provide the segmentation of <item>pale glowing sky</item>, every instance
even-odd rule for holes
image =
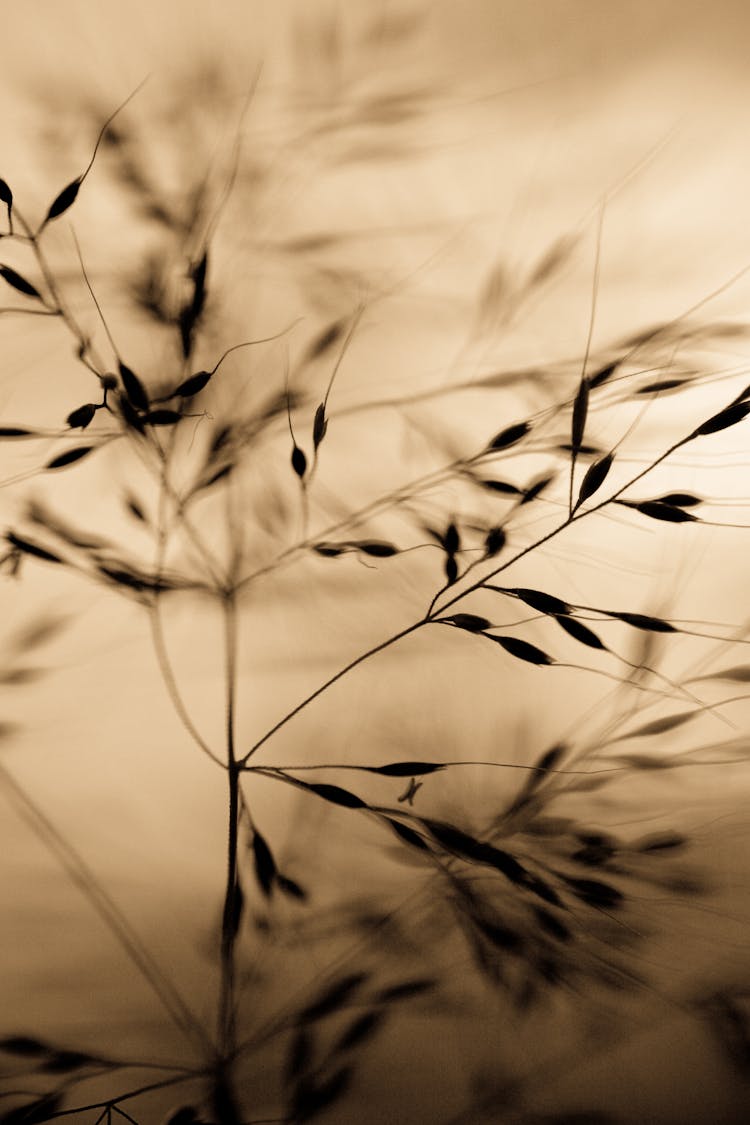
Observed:
[[[35,215],[88,161],[93,126],[148,73],[150,80],[126,112],[129,126],[143,134],[166,185],[211,159],[214,143],[226,154],[240,104],[262,58],[256,107],[249,119],[238,190],[218,239],[228,311],[210,355],[241,338],[275,332],[303,312],[307,326],[331,313],[313,275],[301,310],[283,264],[253,255],[277,236],[344,229],[382,232],[352,244],[346,264],[387,279],[409,278],[403,292],[374,311],[337,393],[341,410],[374,393],[386,396],[486,374],[490,365],[554,363],[583,353],[589,319],[597,207],[607,192],[594,346],[689,308],[750,263],[750,150],[746,137],[750,8],[739,0],[714,3],[486,0],[425,4],[426,21],[411,40],[355,51],[352,43],[371,19],[406,17],[418,3],[100,2],[90,0],[13,5],[0,3],[0,170],[25,210]],[[30,564],[21,586],[2,580],[0,609],[11,635],[34,612],[59,611],[76,622],[38,656],[50,674],[23,690],[0,687],[2,706],[22,724],[4,759],[117,895],[153,947],[202,1004],[224,838],[222,777],[185,740],[158,679],[145,616],[103,590]],[[322,745],[331,756],[429,743],[435,731],[459,744],[468,727],[488,757],[500,739],[516,758],[600,696],[571,676],[543,697],[502,699],[486,662],[445,646],[438,659],[417,645],[418,663],[399,653],[341,690],[339,715],[317,710],[280,743],[286,755]],[[10,970],[7,1010],[85,1032],[107,1010],[128,1046],[159,1037],[138,1024],[151,1001],[115,973],[87,903],[72,892],[33,836],[3,807],[0,825],[2,900],[18,900],[19,910],[0,919],[1,950]],[[379,574],[357,567],[331,580],[316,562],[247,604],[239,721],[246,738],[264,729],[346,657],[387,635],[419,607],[424,570],[403,571],[386,590],[375,586]],[[673,540],[624,531],[613,522],[604,541],[582,530],[525,581],[570,582],[569,592],[656,607],[678,593],[687,616],[740,621],[735,594],[746,578],[746,543],[739,530]],[[295,143],[296,122],[308,96],[331,97],[336,88],[323,59],[325,12],[339,12],[338,80],[347,92],[413,87],[438,96],[426,119],[397,133],[407,155],[388,156],[375,172],[365,156],[340,171],[334,152]],[[61,328],[1,322],[0,416],[4,424],[31,422],[37,410],[53,426],[91,390],[60,344]],[[155,378],[165,351],[141,327],[128,336],[128,310],[116,287],[144,244],[120,219],[129,200],[108,176],[103,155],[82,195],[75,225],[113,324]],[[518,278],[567,230],[582,238],[572,262],[487,355],[462,350],[480,283],[499,260]],[[208,740],[220,739],[222,695],[217,621],[186,603],[167,621],[180,684]],[[64,509],[106,533],[134,535],[110,501],[131,483],[129,465],[111,461],[112,476],[62,474],[51,492]],[[365,495],[381,432],[343,427],[323,482],[332,488],[360,455],[365,468],[348,479],[355,495]],[[747,440],[733,435],[717,450],[709,487],[720,496],[750,494],[738,474]],[[695,823],[721,813],[738,825],[723,782],[681,789],[682,814]],[[449,402],[459,440],[502,427],[483,395]],[[257,205],[250,173],[263,144],[277,146],[278,175],[271,198]],[[750,278],[744,278],[706,311],[710,317],[742,318],[750,298]],[[238,382],[280,370],[281,351],[231,367]],[[746,840],[734,851],[722,836],[706,847],[736,880]],[[2,448],[2,480],[33,465],[37,451]],[[269,796],[268,816],[282,842],[292,803]],[[212,81],[224,118],[180,111],[207,96]],[[289,854],[314,854],[317,822],[303,824]],[[400,447],[411,472],[425,452],[412,433]],[[745,363],[746,340],[726,339],[726,366]],[[15,491],[2,489],[0,517],[15,519]],[[683,641],[669,673],[679,675],[694,653]],[[456,788],[469,803],[481,793],[485,777]],[[90,967],[97,986],[81,997],[81,965]],[[377,413],[383,435],[398,433],[397,419]],[[653,426],[673,424],[672,398]],[[699,935],[692,954],[697,967],[708,955]],[[589,568],[591,552],[602,549],[606,564]],[[667,487],[696,482],[664,476]]]

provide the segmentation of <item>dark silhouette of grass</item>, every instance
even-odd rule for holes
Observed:
[[[163,683],[188,738],[225,778],[227,838],[214,1007],[210,1020],[174,985],[81,855],[4,765],[0,777],[10,800],[102,918],[186,1041],[185,1061],[162,1064],[49,1042],[38,1029],[9,1027],[0,1045],[10,1078],[0,1122],[18,1125],[68,1118],[80,1122],[151,1121],[147,1094],[185,1087],[185,1104],[168,1114],[169,1125],[239,1125],[254,1121],[355,1120],[358,1078],[369,1057],[408,1014],[428,1010],[451,990],[447,959],[454,956],[482,992],[505,997],[509,1021],[531,1021],[560,997],[583,1008],[603,993],[653,996],[707,1021],[743,1075],[750,1057],[745,981],[723,980],[694,995],[668,996],[640,957],[648,906],[664,892],[675,902],[710,910],[710,887],[682,828],[641,832],[602,826],[596,800],[626,782],[746,760],[745,740],[726,713],[734,698],[704,698],[705,681],[746,683],[750,664],[715,667],[725,647],[748,643],[740,628],[688,621],[649,603],[582,604],[563,576],[549,589],[533,565],[558,543],[593,524],[605,538],[615,516],[634,540],[644,528],[668,537],[724,525],[709,485],[665,486],[657,472],[729,430],[743,433],[750,405],[743,369],[715,370],[703,357],[713,337],[739,328],[697,319],[713,293],[682,315],[598,350],[593,345],[601,243],[609,196],[598,207],[593,299],[583,359],[554,365],[534,387],[532,371],[510,369],[425,392],[337,401],[368,320],[401,282],[373,285],[308,335],[288,316],[255,339],[218,342],[222,285],[215,235],[241,167],[237,139],[221,191],[201,180],[179,203],[162,196],[143,167],[123,117],[111,115],[100,129],[86,170],[57,193],[40,222],[29,221],[5,180],[0,185],[8,220],[2,243],[26,254],[24,268],[2,264],[0,276],[21,302],[0,312],[56,318],[96,389],[90,402],[74,402],[59,428],[9,418],[0,440],[39,443],[38,465],[3,482],[8,486],[57,473],[107,472],[113,450],[144,470],[146,483],[114,501],[151,540],[151,560],[78,514],[75,524],[41,500],[28,503],[4,533],[3,567],[8,582],[39,566],[65,569],[147,613]],[[381,654],[406,648],[426,660],[450,644],[495,667],[499,684],[520,684],[535,707],[556,675],[608,679],[619,707],[597,706],[554,741],[524,756],[398,752],[340,760],[298,735],[296,756],[278,736],[298,730],[306,713],[327,708],[331,724],[340,717],[342,680],[378,675]],[[360,563],[371,581],[412,580],[414,612],[359,647],[251,739],[239,726],[241,630],[264,585],[294,566],[329,568],[353,583]],[[129,285],[137,313],[171,340],[170,364],[155,375],[126,351],[76,240],[70,249],[104,332],[106,353],[84,328],[47,253],[48,229],[74,217],[80,187],[93,191],[96,152],[106,148],[138,205],[183,256],[178,285],[161,255],[146,259]],[[359,910],[354,892],[327,908],[316,904],[314,877],[297,858],[290,870],[263,803],[270,786],[299,800],[300,824],[323,808],[344,837],[362,832],[417,874],[380,913]],[[431,469],[389,488],[379,487],[389,451],[367,452],[380,410],[446,403],[479,392],[498,395],[500,424],[478,413],[476,438],[458,434],[459,455],[435,457]],[[165,606],[191,598],[220,607],[223,633],[224,728],[221,746],[202,735],[171,659]],[[533,1102],[538,1089],[581,1063],[580,1042],[507,1081],[484,1082],[447,1121],[602,1122],[615,1120],[608,1109],[542,1113]],[[361,425],[375,490],[351,505],[335,446]],[[489,332],[524,303],[524,285],[505,311],[504,274],[496,267],[481,289],[476,323]],[[529,299],[566,266],[578,243],[567,236],[537,263],[524,283]],[[354,107],[339,131],[344,140],[359,113],[369,129],[416,112],[416,100]],[[242,483],[254,475],[277,491],[276,525],[264,533],[262,507],[240,510]],[[257,972],[272,943],[283,954],[273,1011],[263,1011]],[[300,977],[298,949],[332,939],[335,952],[321,981]],[[641,424],[665,400],[686,404],[687,422],[675,411],[645,453],[636,442]],[[247,362],[273,371],[247,409],[229,375]],[[478,771],[493,779],[476,810],[451,797],[456,777]],[[689,675],[668,670],[669,645],[684,638],[707,642]],[[544,404],[506,417],[508,386],[543,394]],[[248,1080],[248,1063],[271,1057],[276,1082]],[[324,113],[319,132],[334,131]]]

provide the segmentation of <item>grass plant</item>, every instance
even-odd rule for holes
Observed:
[[[202,755],[224,796],[226,841],[212,965],[211,1009],[176,984],[85,856],[7,764],[0,763],[3,794],[101,918],[151,992],[182,1056],[150,1060],[98,1049],[96,1036],[63,1043],[13,1017],[0,1042],[5,1078],[0,1105],[2,1125],[54,1121],[190,1125],[376,1121],[604,1123],[621,1119],[611,1104],[545,1107],[543,1092],[597,1054],[613,1050],[645,1019],[687,1018],[710,1032],[745,1082],[750,1054],[746,977],[726,972],[666,983],[647,956],[672,922],[725,912],[700,849],[700,816],[691,832],[667,789],[671,778],[727,771],[740,782],[747,756],[745,686],[750,678],[745,621],[696,620],[673,599],[656,604],[643,560],[639,583],[605,581],[610,541],[631,562],[651,550],[708,552],[727,528],[743,543],[743,499],[713,494],[711,459],[745,443],[750,405],[746,358],[727,364],[724,352],[745,346],[745,324],[711,316],[711,306],[736,278],[669,319],[598,345],[597,308],[611,190],[584,223],[551,246],[510,292],[502,263],[480,284],[469,338],[439,384],[356,378],[380,319],[415,276],[353,277],[326,255],[351,236],[336,230],[268,239],[261,253],[269,283],[294,260],[313,301],[271,309],[261,330],[227,335],[232,243],[259,246],[255,230],[223,230],[235,193],[272,200],[276,166],[261,153],[248,173],[240,141],[255,83],[227,158],[174,194],[160,189],[128,124],[133,94],[102,122],[83,167],[37,214],[1,179],[3,322],[41,320],[63,350],[71,345],[79,371],[60,422],[3,417],[0,447],[24,452],[1,482],[19,498],[3,531],[2,572],[8,586],[52,571],[127,604],[147,622],[164,690],[181,725],[185,755]],[[587,253],[593,288],[582,355],[530,366],[493,367],[494,341]],[[527,1045],[528,1056],[470,1072],[440,1118],[418,1060],[428,1029],[460,1010]],[[155,237],[114,297],[94,266],[75,214],[84,195],[95,196],[103,161]],[[370,144],[379,159],[421,108],[414,92],[349,102],[342,120],[325,105],[297,149]],[[170,630],[185,606],[194,617],[197,649],[208,619],[220,622],[221,739],[203,732],[205,708],[184,685]],[[265,628],[281,661],[279,693],[250,715],[252,638]],[[3,683],[23,692],[52,627],[16,639]],[[419,1076],[399,1114],[371,1093],[403,1056]],[[322,659],[302,666],[305,687],[288,703],[282,662],[315,650],[318,632],[324,639]],[[544,1019],[578,1028],[535,1057],[529,1042]],[[91,518],[76,498],[106,482],[111,518]],[[434,669],[438,685],[410,710],[400,702],[425,668]],[[442,706],[453,697],[466,716],[440,736]],[[497,734],[484,745],[470,714],[479,707]],[[554,738],[542,734],[546,713],[561,715]],[[514,737],[512,716],[526,709],[529,725]],[[680,929],[666,935],[679,956]]]

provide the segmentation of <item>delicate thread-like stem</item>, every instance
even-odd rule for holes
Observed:
[[[407,627],[354,659],[327,680],[298,704],[262,736],[238,762],[238,768],[243,769],[247,762],[255,753],[262,746],[300,712],[348,673],[371,657],[390,647],[407,636],[415,632],[428,622],[426,618],[419,621]]]

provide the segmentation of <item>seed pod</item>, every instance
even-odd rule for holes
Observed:
[[[181,420],[182,416],[179,412],[167,409],[157,409],[144,415],[142,421],[146,424],[156,426],[175,425]]]
[[[10,267],[4,265],[0,267],[0,276],[12,287],[25,295],[39,299],[41,295],[37,289],[29,282],[14,270]]]
[[[369,556],[382,558],[395,556],[398,552],[398,548],[392,544],[384,541],[372,540],[367,541],[353,542],[348,545],[356,549]]]
[[[197,394],[205,388],[211,378],[213,373],[208,371],[199,371],[186,379],[175,389],[174,396],[185,397],[191,397]]]
[[[553,658],[536,646],[519,638],[503,636],[489,636],[488,639],[495,641],[511,655],[518,659],[538,666],[554,664]]]
[[[581,484],[577,501],[575,505],[576,509],[599,489],[608,475],[615,457],[612,453],[608,453],[590,466],[585,475]]]
[[[43,224],[45,225],[62,214],[70,208],[76,199],[82,182],[81,178],[76,178],[61,191],[51,204]]]
[[[507,448],[515,444],[527,435],[530,429],[530,424],[527,422],[522,422],[510,426],[499,432],[490,442],[487,448],[494,451]]]
[[[437,619],[442,623],[446,623],[464,630],[475,633],[480,633],[492,627],[492,623],[486,618],[478,615],[467,613],[457,613],[445,618]]]
[[[139,410],[147,411],[149,407],[149,401],[148,396],[144,387],[137,375],[126,365],[121,360],[118,366],[125,394],[132,406]]]
[[[96,447],[92,446],[85,446],[69,450],[57,456],[45,465],[45,469],[50,470],[61,469],[78,461],[90,453]]]
[[[300,479],[304,478],[307,466],[307,459],[302,449],[295,444],[292,451],[291,459],[291,463],[294,471]]]
[[[544,591],[522,588],[514,588],[509,591],[525,604],[541,613],[557,615],[569,613],[571,608],[565,601]]]
[[[502,527],[496,527],[489,530],[485,538],[485,552],[487,558],[492,558],[501,552],[506,542],[506,533]]]
[[[451,556],[456,554],[460,547],[460,538],[458,530],[455,523],[451,522],[448,526],[442,540],[445,551]]]
[[[316,451],[326,435],[328,425],[328,421],[325,414],[325,403],[320,403],[316,410],[313,427],[313,445]]]
[[[588,413],[589,391],[589,381],[583,376],[573,405],[572,428],[571,433],[572,453],[576,455],[582,443]]]
[[[66,420],[67,424],[70,428],[78,428],[85,429],[93,419],[98,408],[96,404],[88,403],[76,409],[69,414]]]
[[[738,402],[729,406],[699,426],[691,436],[703,436],[718,432],[742,421],[750,412],[750,402]]]

